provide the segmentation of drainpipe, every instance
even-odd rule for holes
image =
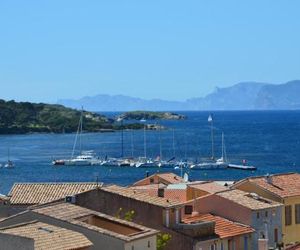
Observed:
[[[170,221],[169,214],[169,210],[168,209],[164,210],[167,212],[165,214],[166,218],[165,219],[166,227],[169,227]]]

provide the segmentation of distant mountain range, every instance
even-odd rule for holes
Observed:
[[[121,111],[144,110],[158,111],[203,110],[288,110],[300,109],[300,80],[295,80],[282,84],[276,84],[252,82],[242,82],[226,88],[217,88],[214,92],[203,97],[188,99],[185,101],[172,101],[157,99],[153,99],[149,100],[121,95],[109,96],[111,95],[98,95],[91,97],[84,97],[78,100],[64,99],[58,100],[58,103],[68,107],[79,109],[83,106],[85,110],[94,111]]]

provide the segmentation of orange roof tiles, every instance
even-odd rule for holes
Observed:
[[[60,199],[64,198],[69,195],[73,195],[90,190],[95,189],[100,184],[94,183],[82,183],[78,182],[70,183],[15,183],[9,193],[10,199],[10,203],[14,205],[29,205],[40,204]]]
[[[154,205],[162,207],[172,207],[176,206],[181,205],[181,202],[178,202],[178,201],[160,197],[152,196],[142,191],[138,190],[133,190],[132,188],[128,188],[122,187],[115,185],[110,186],[102,187],[100,190],[113,193],[136,200]]]
[[[229,200],[230,200],[234,202],[250,209],[253,210],[265,209],[280,206],[283,204],[258,196],[257,195],[253,196],[249,193],[240,190],[234,189],[230,190],[221,192],[214,194]]]
[[[268,177],[270,181],[268,183],[267,179],[268,178],[264,176],[262,177],[256,177],[245,179],[255,184],[266,190],[267,190],[283,198],[285,197],[294,196],[300,196],[300,174],[296,173],[289,173],[287,174],[281,174],[271,175]]]
[[[140,180],[133,184],[133,186],[143,185],[150,184],[150,179],[156,179],[157,177],[157,181],[153,182],[155,183],[172,184],[183,183],[184,181],[181,177],[173,173],[157,173],[155,174],[154,174],[141,180]]]
[[[222,191],[228,190],[228,187],[226,187],[215,182],[204,182],[202,183],[189,183],[188,185],[193,188],[198,189],[205,191],[209,193],[214,193]]]
[[[247,234],[254,232],[255,230],[248,226],[236,223],[233,222],[221,217],[212,215],[210,214],[203,214],[197,216],[185,218],[183,222],[187,224],[191,224],[197,222],[205,221],[206,222],[215,222],[215,232],[221,239],[240,235]]]
[[[3,233],[23,237],[30,238],[34,240],[34,249],[41,250],[45,249],[58,250],[67,249],[72,250],[85,248],[89,247],[93,245],[83,234],[70,230],[63,228],[51,225],[36,221],[20,224],[4,228],[0,228],[0,232]]]

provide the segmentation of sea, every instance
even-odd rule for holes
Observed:
[[[221,157],[222,138],[223,133],[228,161],[240,165],[244,159],[248,164],[257,167],[257,171],[249,171],[229,169],[215,170],[184,170],[188,175],[190,180],[237,180],[251,176],[288,172],[300,172],[300,111],[217,111],[215,112],[176,112],[187,116],[186,120],[146,121],[147,123],[163,125],[166,129],[159,131],[146,131],[144,136],[144,130],[123,131],[123,148],[124,156],[134,157],[143,156],[146,144],[146,153],[148,157],[156,158],[162,152],[162,158],[168,160],[175,154],[177,160],[185,159],[200,161],[211,156],[211,128],[208,122],[208,115],[213,114],[214,152],[216,157]],[[88,166],[51,166],[52,159],[70,158],[76,134],[27,134],[23,135],[0,135],[0,163],[7,161],[8,155],[15,164],[15,168],[11,169],[0,168],[0,193],[7,194],[14,183],[19,182],[91,182],[98,181],[108,184],[129,185],[142,178],[148,173],[165,172],[173,172],[180,175],[181,171],[177,169],[166,169],[122,167]],[[83,133],[81,138],[82,144],[82,149],[95,151],[99,157],[120,157],[122,153],[122,132],[94,133]],[[112,117],[118,114],[117,112],[104,112],[107,116]]]

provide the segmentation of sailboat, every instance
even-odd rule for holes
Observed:
[[[210,114],[208,118],[208,122],[210,123],[211,133],[211,157],[210,159],[200,163],[196,164],[193,164],[189,167],[192,169],[223,169],[228,167],[228,163],[226,161],[226,156],[224,140],[224,135],[222,132],[222,156],[221,158],[216,160],[214,154],[214,135],[213,122],[213,118],[211,114]]]
[[[139,157],[137,161],[135,163],[135,167],[140,168],[144,168],[144,167],[148,168],[153,167],[157,167],[157,164],[153,161],[151,159],[147,158],[147,148],[146,141],[147,143],[146,138],[146,124],[144,127],[143,133],[144,131],[144,155],[143,157]]]
[[[14,164],[10,159],[10,150],[8,147],[8,159],[6,163],[4,164],[4,168],[14,168]]]
[[[82,151],[82,141],[81,137],[83,128],[83,108],[81,112],[81,113],[78,127],[73,147],[72,154],[70,159],[57,160],[53,160],[52,164],[54,165],[58,165],[79,166],[87,166],[100,164],[100,160],[96,157],[94,152],[92,150],[88,151]],[[75,157],[75,153],[78,137],[79,141],[80,153],[79,155]]]

